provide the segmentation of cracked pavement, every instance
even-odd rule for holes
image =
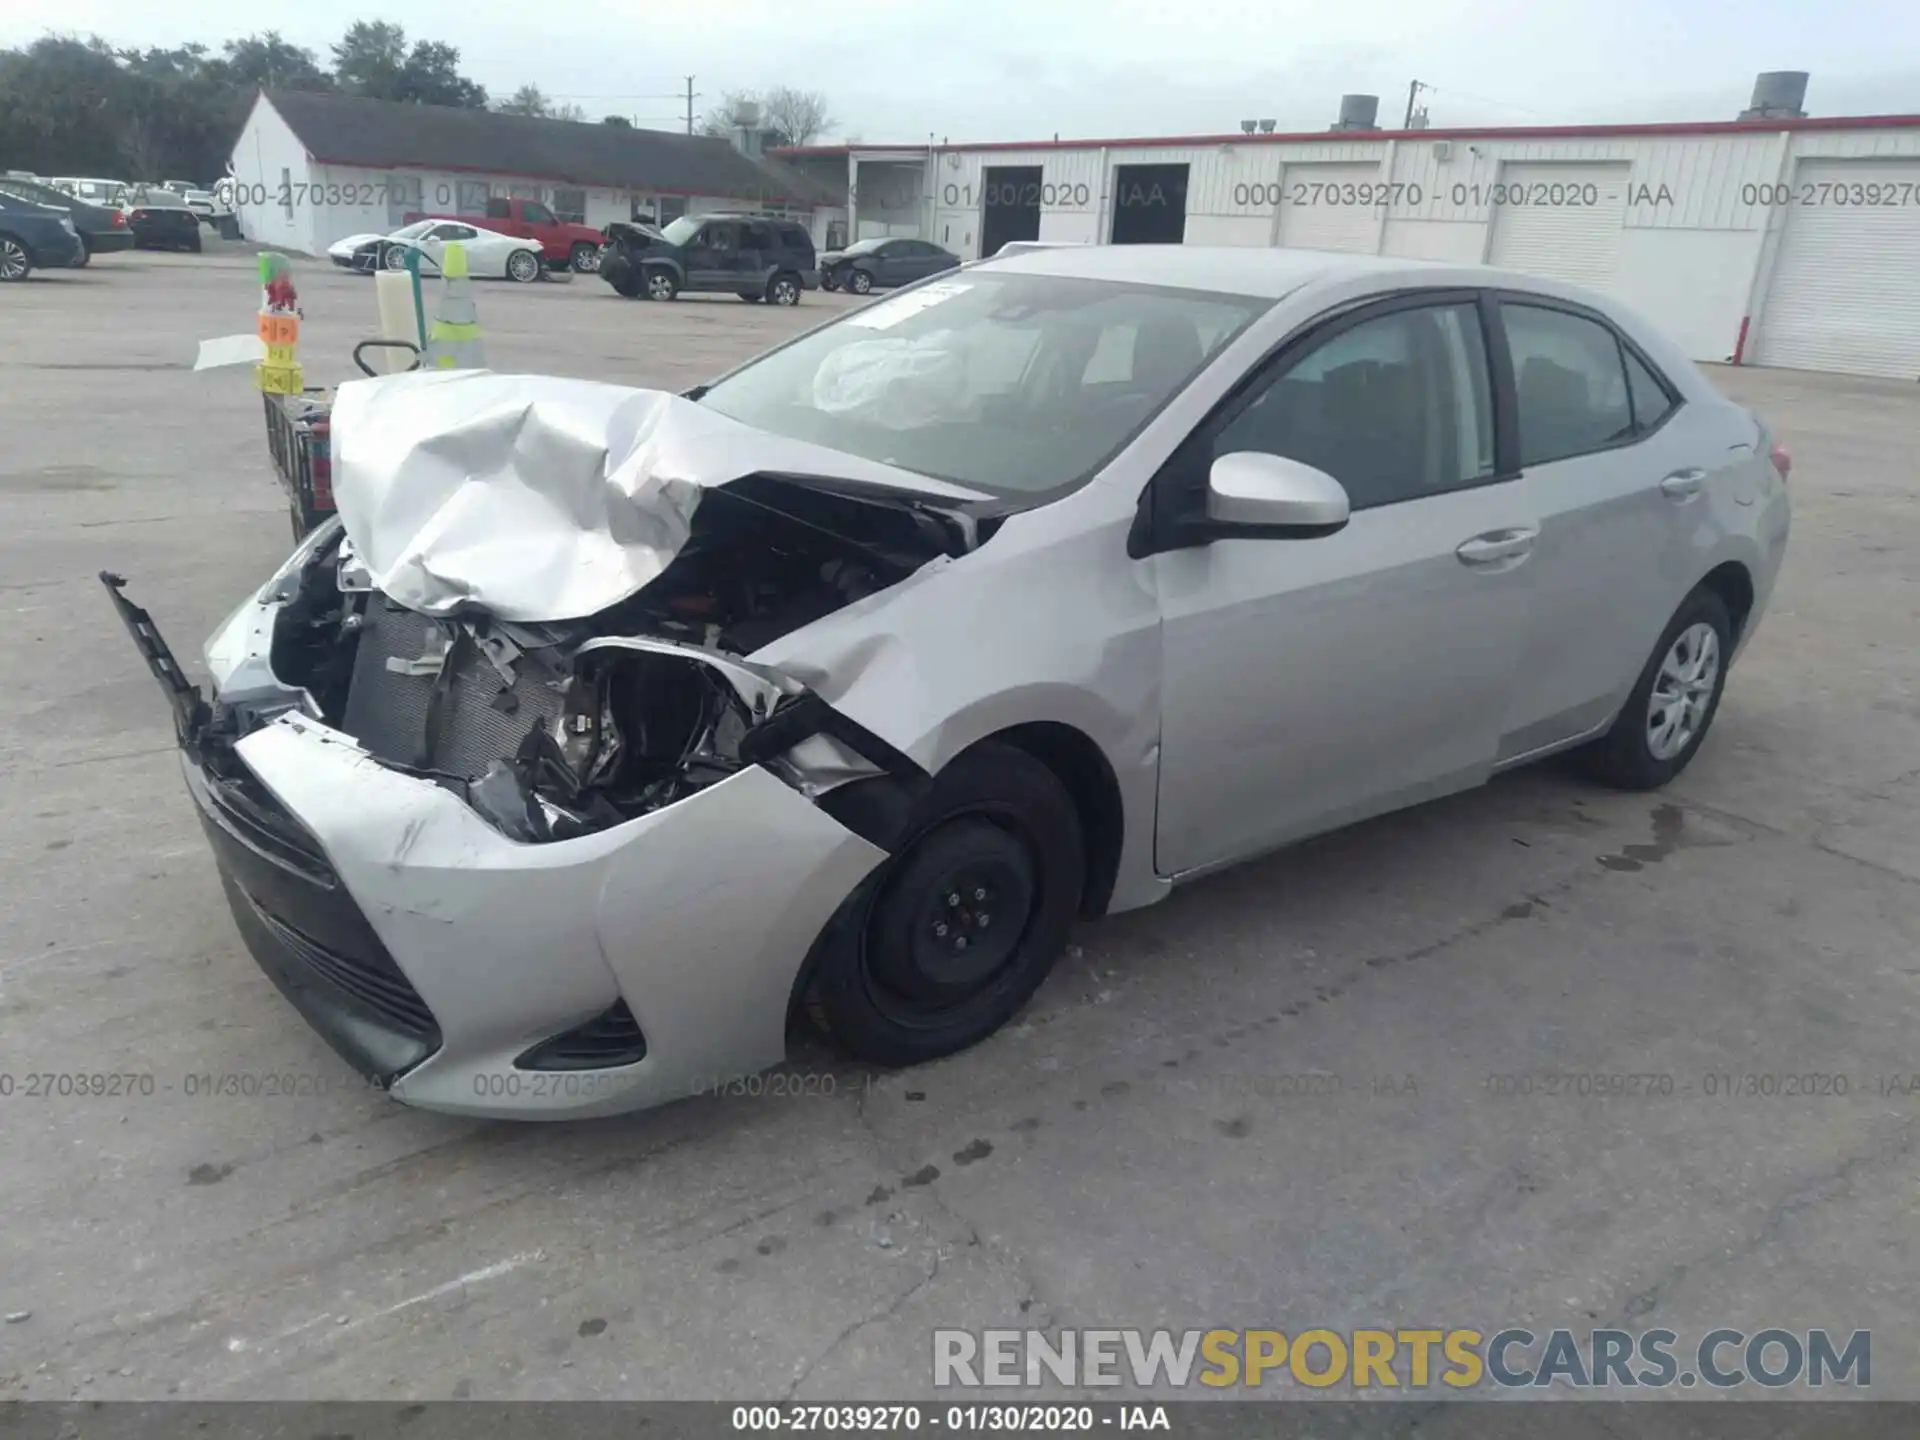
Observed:
[[[1547,766],[1212,877],[1154,908],[1082,927],[1055,975],[1016,1025],[970,1053],[910,1072],[875,1074],[808,1047],[780,1080],[623,1119],[557,1127],[477,1123],[408,1111],[361,1087],[260,976],[238,943],[171,756],[165,710],[92,577],[114,567],[184,655],[286,549],[286,522],[246,375],[190,373],[194,340],[250,327],[256,294],[245,256],[117,257],[10,291],[0,378],[0,656],[5,945],[0,951],[0,1178],[0,1311],[0,1394],[10,1398],[904,1398],[929,1395],[935,1327],[1463,1326],[1874,1329],[1876,1396],[1920,1396],[1914,1345],[1916,1132],[1920,1019],[1920,514],[1912,503],[1920,403],[1911,386],[1770,372],[1721,372],[1726,389],[1765,410],[1795,455],[1796,531],[1780,589],[1695,766],[1663,795],[1610,795]],[[594,280],[477,293],[493,363],[647,384],[687,385],[846,302],[815,294],[795,313],[719,300],[627,305]],[[303,357],[314,380],[338,379],[375,313],[369,284],[305,265]],[[27,1098],[18,1076],[82,1072],[153,1077],[121,1096]],[[1639,1077],[1630,1093],[1583,1094],[1565,1075]]]

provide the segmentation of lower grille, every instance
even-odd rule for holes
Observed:
[[[402,1034],[438,1045],[440,1037],[436,1020],[422,998],[395,965],[378,965],[366,958],[346,955],[330,950],[261,907],[250,895],[246,897],[258,918],[277,941],[316,977],[356,1001]]]
[[[421,764],[474,780],[493,764],[514,754],[532,726],[555,719],[563,708],[558,679],[533,653],[514,661],[515,681],[511,687],[464,633],[446,657],[445,691],[433,737],[427,734],[440,675],[403,673],[388,666],[390,659],[403,665],[446,644],[446,629],[377,595],[367,606],[344,716],[344,729],[377,757],[405,764]]]

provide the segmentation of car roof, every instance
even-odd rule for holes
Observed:
[[[988,258],[967,268],[1081,278],[1278,299],[1299,292],[1361,280],[1363,289],[1384,292],[1407,287],[1500,288],[1565,299],[1624,319],[1626,307],[1590,289],[1536,274],[1487,265],[1275,247],[1210,247],[1179,245],[1099,245],[1067,244]]]
[[[1308,284],[1368,275],[1413,277],[1459,267],[1403,258],[1258,246],[1124,245],[1066,245],[1019,251],[977,262],[981,266],[1006,271],[1259,296],[1277,299]]]

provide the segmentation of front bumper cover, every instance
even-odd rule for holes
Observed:
[[[147,613],[124,598],[118,576],[102,577],[136,644],[173,704],[184,769],[243,940],[277,987],[351,1065],[399,1099],[430,1109],[482,1116],[567,1119],[637,1109],[701,1091],[782,1061],[789,1003],[811,945],[844,900],[888,855],[758,762],[663,808],[573,839],[528,844],[505,837],[449,788],[385,766],[344,734],[294,708],[236,740],[218,738],[215,711],[187,681]],[[225,705],[292,702],[292,693],[268,683],[261,646],[272,586],[223,625],[208,649]],[[539,1045],[602,1016],[624,1000],[646,1042],[643,1059],[613,1068],[538,1072],[520,1064]],[[770,731],[763,747],[835,730],[817,704]]]

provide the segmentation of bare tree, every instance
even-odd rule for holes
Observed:
[[[711,136],[731,137],[740,127],[752,126],[765,131],[776,145],[805,145],[815,140],[833,125],[826,99],[821,93],[780,86],[764,92],[746,91],[725,91],[720,104],[707,112],[699,124],[700,133]]]
[[[698,123],[699,134],[708,136],[729,138],[743,125],[759,123],[759,97],[753,91],[729,91],[724,93],[719,104],[706,112]]]
[[[762,123],[765,128],[778,134],[783,145],[800,146],[812,143],[834,125],[826,98],[822,93],[781,86],[766,92],[761,98]]]
[[[550,118],[575,122],[585,122],[588,117],[583,107],[574,101],[552,106],[548,113]]]

